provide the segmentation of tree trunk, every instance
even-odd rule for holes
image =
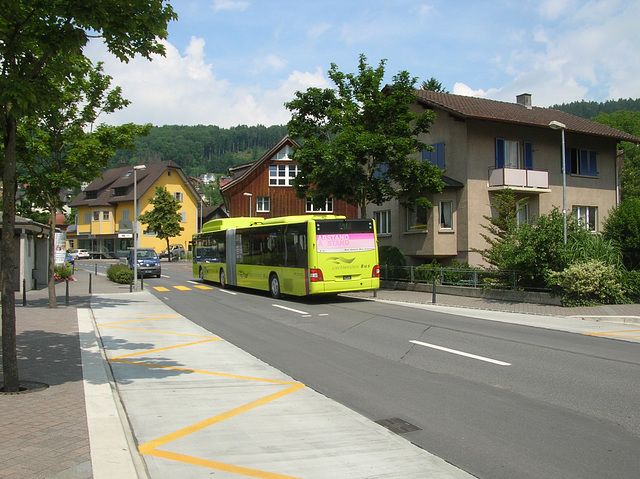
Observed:
[[[367,209],[366,211],[367,206],[366,203],[362,203],[360,206],[360,218],[366,218],[367,216]]]
[[[2,233],[0,243],[0,261],[2,320],[2,353],[4,392],[19,392],[19,380],[17,356],[14,278],[14,267],[16,255],[14,237],[16,206],[15,194],[16,190],[16,161],[17,155],[16,146],[17,122],[13,114],[7,112],[10,106],[5,105],[4,131],[5,153],[3,175]]]
[[[48,265],[48,286],[49,308],[56,308],[57,304],[55,286],[55,229],[56,225],[55,220],[55,215],[56,207],[50,209],[49,227],[50,226],[48,245],[49,252]]]

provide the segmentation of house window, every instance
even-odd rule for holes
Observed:
[[[294,178],[298,175],[299,171],[298,165],[281,164],[277,165],[271,165],[269,168],[269,186],[292,186],[292,182]]]
[[[333,212],[333,198],[329,197],[331,198],[327,198],[324,205],[314,206],[312,198],[306,198],[306,212],[310,213],[319,212],[324,213]]]
[[[128,220],[130,217],[130,210],[128,209],[123,209],[122,214],[122,219],[124,220]]]
[[[84,223],[87,224],[91,223],[91,213],[87,212],[84,216]]]
[[[107,210],[103,211],[103,215],[102,218],[104,221],[108,221],[109,219],[109,211],[105,211]]]
[[[100,212],[98,211],[94,211],[93,214],[93,221],[99,221],[100,219]]]
[[[374,218],[376,225],[377,230],[377,234],[382,235],[386,235],[391,234],[391,214],[390,210],[385,210],[381,211],[374,211]]]
[[[174,197],[177,201],[182,202],[183,202],[183,193],[181,192],[175,192],[174,195]]]
[[[433,149],[433,151],[423,150],[422,153],[422,160],[427,161],[431,164],[438,167],[442,170],[445,170],[445,142],[440,142],[435,144],[430,145]]]
[[[517,225],[520,226],[520,225],[528,222],[529,216],[529,205],[525,203],[525,204],[520,205],[520,209],[517,212]]]
[[[583,227],[589,231],[597,232],[597,218],[598,208],[591,206],[574,206],[573,211],[575,216],[578,221]]]
[[[568,172],[572,174],[588,176],[598,176],[597,157],[597,152],[593,150],[575,148],[571,148],[567,160],[567,168]]]
[[[406,217],[407,221],[406,226],[407,231],[427,230],[427,223],[428,209],[420,207],[419,205],[414,205],[412,209],[408,208],[406,210]]]
[[[441,201],[439,204],[439,215],[440,229],[453,229],[453,201]]]
[[[256,211],[259,212],[270,212],[270,197],[268,196],[258,196],[257,199]]]
[[[278,152],[272,159],[275,160],[283,160],[290,159],[293,153],[293,149],[288,145],[286,145],[283,149]]]
[[[495,143],[495,168],[502,168],[526,169],[530,170],[533,169],[533,144],[529,141],[522,142],[522,148],[519,141],[507,140],[500,138],[496,138]]]
[[[182,223],[186,223],[187,221],[187,216],[186,212],[180,212],[181,217],[181,221]]]

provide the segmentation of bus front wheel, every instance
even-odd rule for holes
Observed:
[[[281,297],[281,292],[279,280],[277,274],[273,273],[270,277],[269,283],[270,285],[270,292],[272,297],[277,299]]]
[[[226,288],[226,281],[224,269],[223,271],[221,268],[219,276],[220,281],[220,285],[222,289]]]

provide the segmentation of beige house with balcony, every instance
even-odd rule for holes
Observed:
[[[512,103],[420,90],[414,109],[419,110],[430,109],[436,113],[436,120],[422,140],[435,150],[422,152],[422,159],[438,166],[443,170],[444,190],[439,194],[426,194],[434,208],[425,211],[405,209],[397,201],[368,206],[368,215],[377,219],[379,246],[390,245],[399,247],[406,255],[408,264],[417,265],[436,259],[447,265],[454,259],[474,265],[483,265],[481,256],[472,250],[488,247],[481,234],[487,231],[480,225],[488,223],[483,216],[492,216],[492,194],[509,187],[527,200],[519,221],[550,212],[554,206],[562,210],[564,190],[566,194],[567,214],[579,218],[587,229],[600,232],[609,212],[618,202],[617,142],[622,141],[639,143],[640,139],[632,135],[561,111],[531,106],[530,94],[519,95],[516,102]],[[563,186],[562,163],[563,135],[565,148],[565,186]]]

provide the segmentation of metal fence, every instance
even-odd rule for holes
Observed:
[[[435,282],[442,285],[448,285],[492,289],[524,289],[518,286],[518,273],[514,271],[472,269],[437,267],[429,265],[413,266],[401,266],[381,265],[381,279],[391,281],[404,281],[414,283],[431,283]]]

